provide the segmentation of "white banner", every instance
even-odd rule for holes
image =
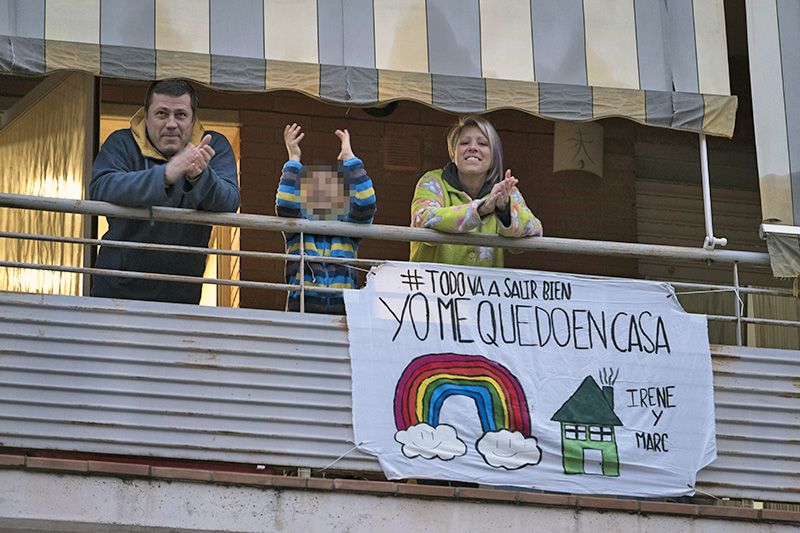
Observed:
[[[657,497],[693,494],[696,472],[716,458],[715,431],[711,366],[706,316],[686,314],[668,284],[631,280],[612,280],[544,272],[458,267],[437,264],[393,263],[374,269],[364,290],[345,291],[353,378],[353,423],[358,449],[377,456],[388,478],[428,478],[525,487],[551,491]]]

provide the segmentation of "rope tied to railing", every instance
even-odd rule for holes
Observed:
[[[317,470],[317,473],[321,473],[330,468],[340,461],[345,457],[358,449],[359,446],[363,445],[363,441],[358,443],[354,443],[354,446],[341,455],[332,462],[327,465],[321,469]],[[354,441],[347,441],[352,443]]]
[[[740,292],[735,286],[730,288],[720,289],[711,289],[691,291],[687,291],[675,292],[675,295],[702,294],[720,292],[734,292],[738,301],[740,314],[744,315],[745,305],[743,300],[741,297]],[[668,295],[667,298],[671,297],[671,295]]]

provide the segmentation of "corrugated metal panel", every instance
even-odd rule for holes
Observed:
[[[0,293],[0,444],[10,446],[270,464],[324,467],[346,453],[336,467],[377,470],[375,459],[352,451],[350,370],[345,318],[240,309],[222,309],[129,301]]]
[[[765,500],[800,502],[800,355],[799,351],[713,346],[714,386],[718,459],[698,474],[698,487],[714,495]]]
[[[0,444],[9,446],[324,468],[344,454],[336,468],[378,471],[378,461],[352,450],[351,385],[345,318],[257,310],[208,308],[177,305],[58,296],[0,293]],[[719,459],[699,474],[698,488],[717,496],[800,502],[800,352],[715,346],[713,352]]]

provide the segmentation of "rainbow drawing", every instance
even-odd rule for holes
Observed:
[[[484,433],[503,429],[521,432],[525,437],[532,436],[530,416],[524,391],[516,377],[504,366],[481,356],[444,353],[423,355],[416,358],[406,367],[397,383],[394,399],[395,424],[398,430],[404,430],[421,423],[426,423],[434,427],[438,426],[441,409],[446,399],[457,394],[473,399],[476,405]]]

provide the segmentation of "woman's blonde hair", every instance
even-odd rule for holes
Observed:
[[[503,166],[502,148],[499,136],[491,123],[486,119],[478,115],[468,115],[460,118],[458,122],[452,126],[448,132],[447,137],[448,150],[451,161],[455,162],[457,146],[459,138],[464,129],[470,126],[477,127],[488,140],[492,156],[492,162],[487,172],[486,182],[498,181],[502,178]]]

